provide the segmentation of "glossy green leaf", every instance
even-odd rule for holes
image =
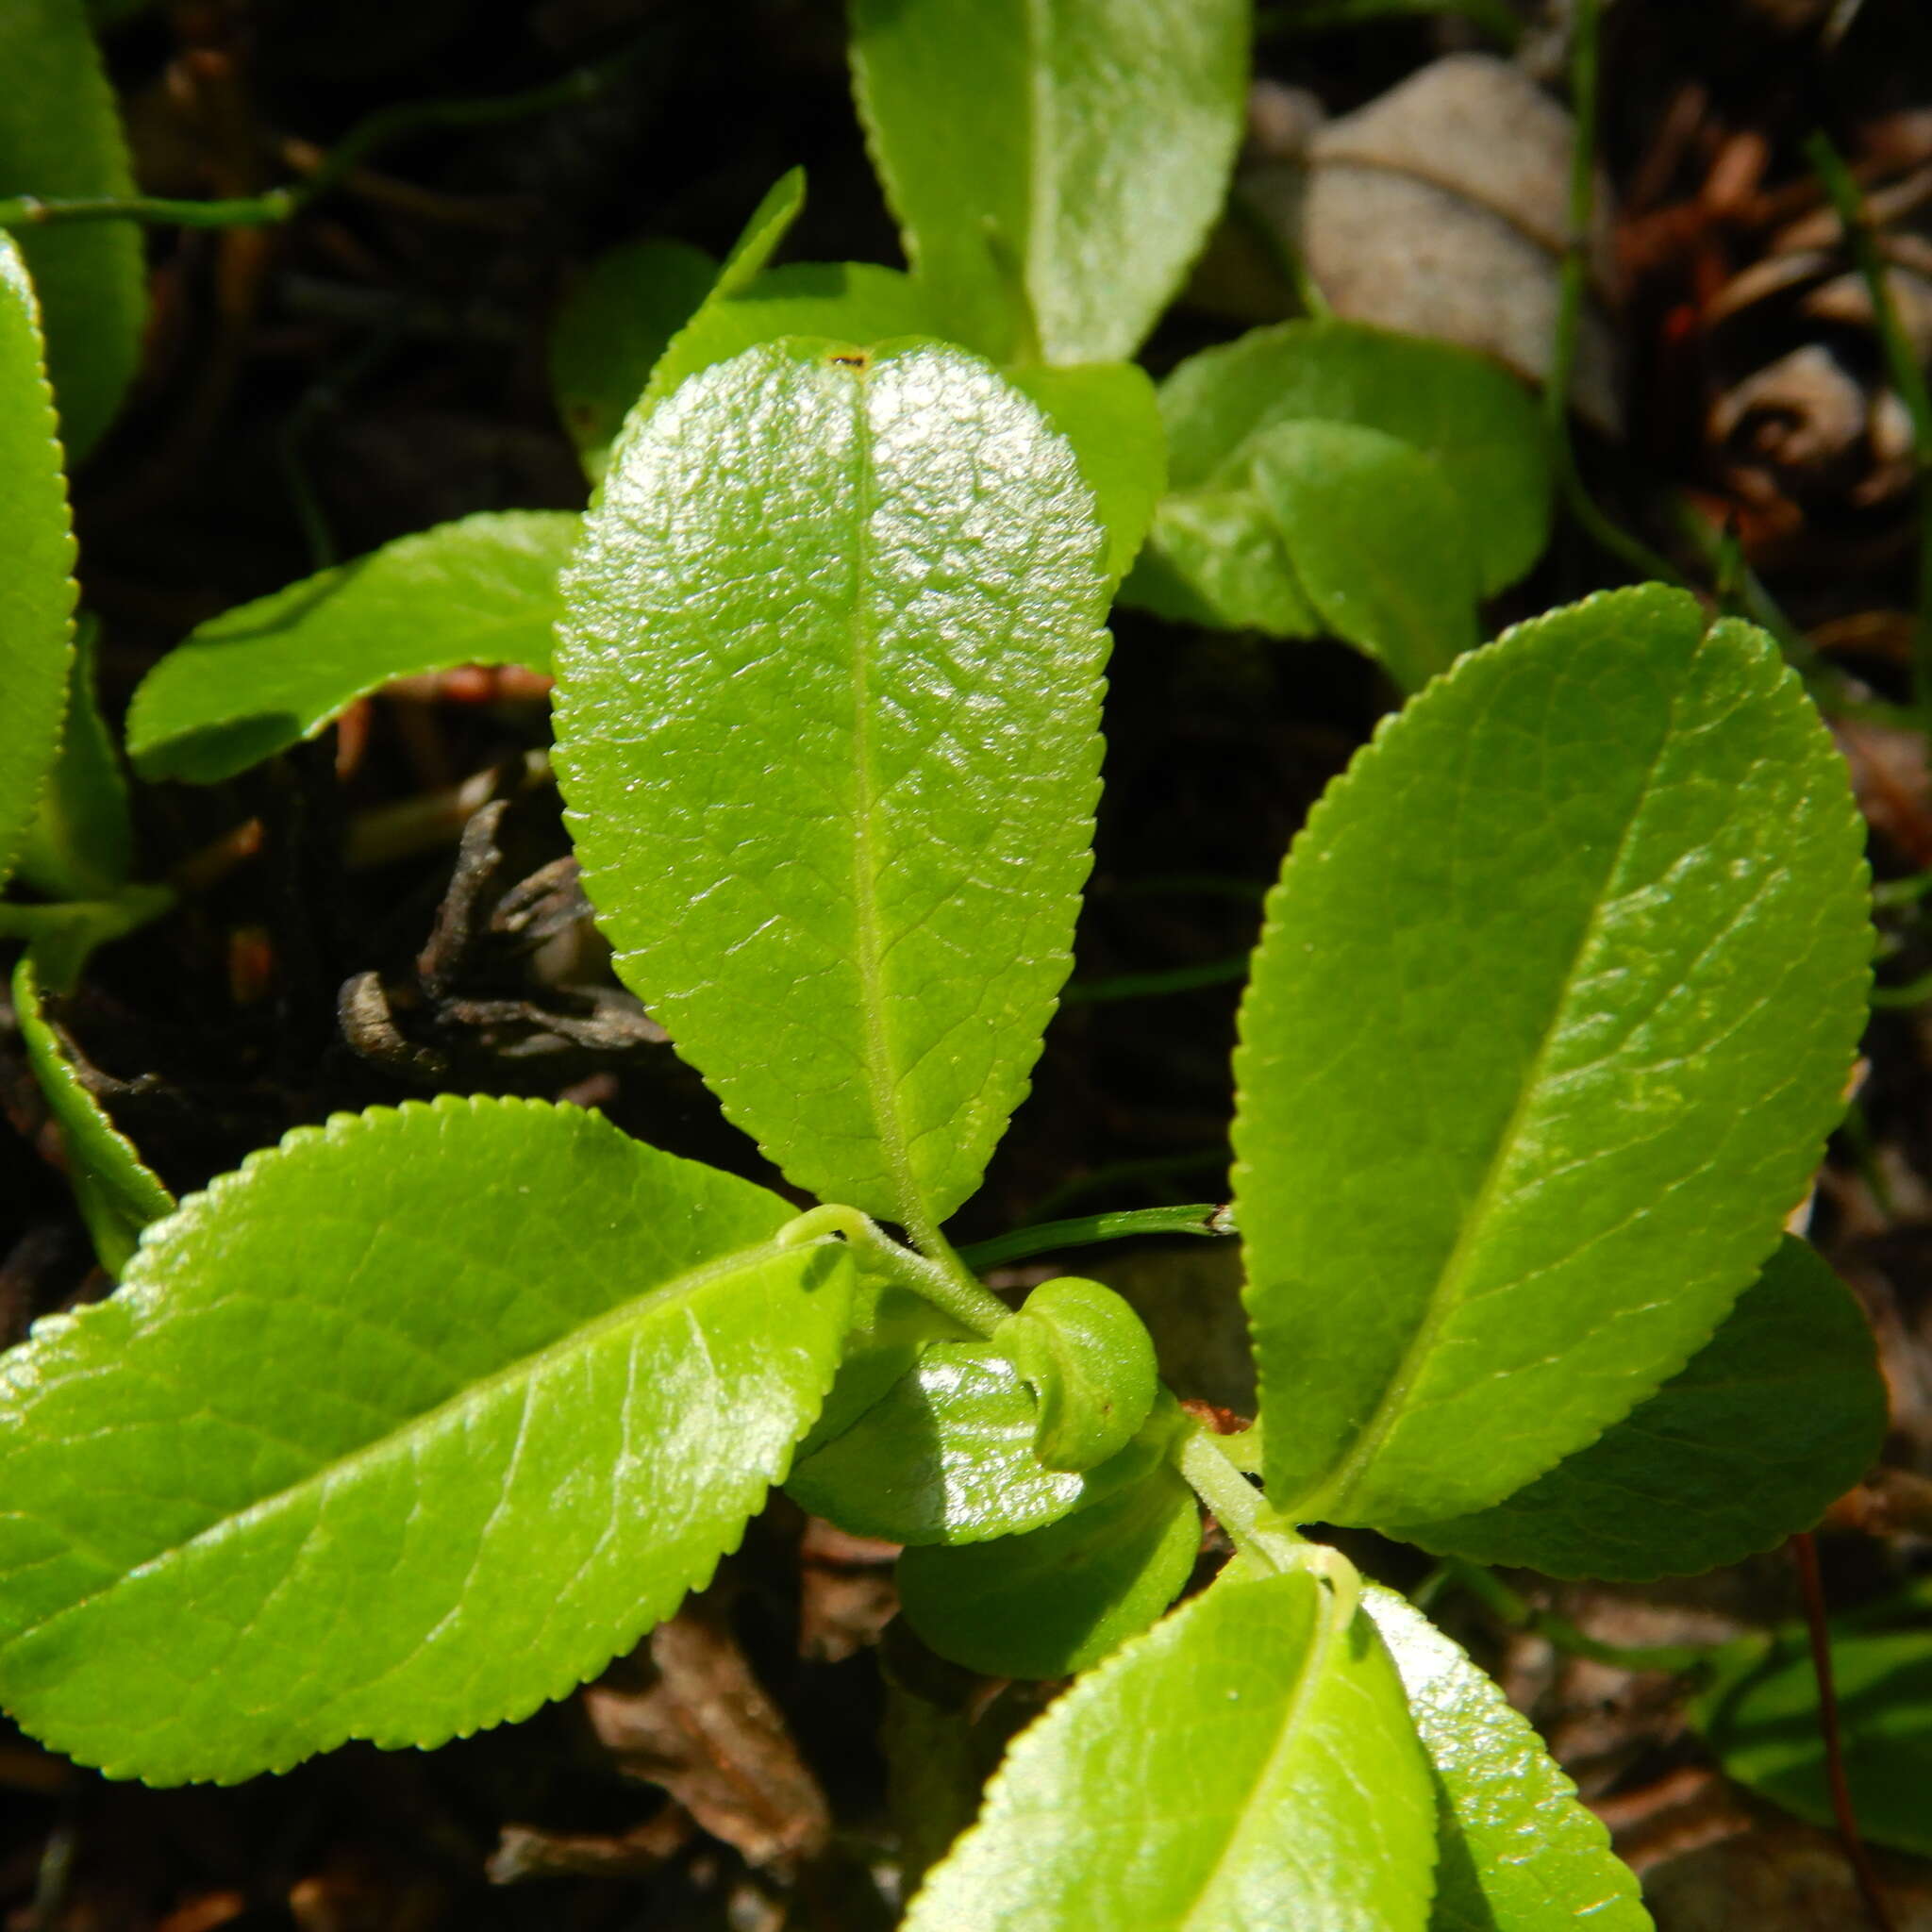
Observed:
[[[671,341],[703,303],[717,277],[718,264],[701,250],[677,241],[647,240],[615,247],[599,256],[560,309],[549,343],[550,378],[558,410],[593,481],[602,478],[610,446]]]
[[[734,358],[750,348],[789,337],[819,338],[865,348],[897,338],[936,333],[932,309],[921,288],[901,272],[872,264],[807,262],[768,269],[732,294],[708,302],[676,338],[653,386],[653,395],[662,395],[704,368]]]
[[[943,1221],[972,1191],[1027,1080],[1067,967],[1097,791],[1105,544],[1068,446],[994,371],[958,350],[910,343],[875,356],[797,341],[759,348],[700,375],[636,424],[618,452],[566,589],[558,658],[557,755],[573,832],[618,968],[742,1125],[798,1186],[917,1230]]]
[[[1034,1452],[1040,1412],[1034,1396],[1010,1362],[988,1342],[939,1342],[925,1345],[909,1372],[839,1436],[799,1459],[785,1487],[799,1505],[851,1533],[905,1544],[974,1543],[1038,1529],[1145,1472],[1158,1453],[1159,1441],[1151,1428],[1108,1461],[1081,1474],[1049,1469]]]
[[[33,956],[27,953],[16,963],[11,987],[15,1020],[29,1066],[59,1130],[69,1180],[103,1268],[117,1277],[125,1267],[142,1228],[173,1211],[175,1200],[85,1086],[44,1015]]]
[[[933,1342],[975,1341],[974,1334],[907,1288],[861,1273],[855,1289],[853,1321],[835,1380],[811,1431],[798,1447],[800,1462],[850,1428],[908,1374]]]
[[[1141,1320],[1122,1297],[1099,1282],[1069,1275],[1035,1287],[1020,1311],[998,1326],[995,1341],[1034,1390],[1041,1408],[1035,1449],[1047,1467],[1076,1472],[1095,1467],[1125,1446],[1146,1420],[1158,1386],[1154,1344]]]
[[[1573,1925],[1593,1932],[1651,1932],[1634,1873],[1612,1853],[1605,1825],[1577,1799],[1573,1783],[1553,1761],[1534,1729],[1466,1655],[1403,1598],[1375,1585],[1365,1586],[1362,1604],[1389,1648],[1437,1783],[1440,1850],[1430,1932],[1557,1932]]]
[[[126,720],[128,753],[143,777],[215,783],[322,731],[349,706],[392,680],[472,663],[516,664],[546,672],[560,604],[557,579],[583,527],[580,516],[561,511],[483,512],[409,536],[231,610],[201,625],[158,665],[137,691]]]
[[[1382,730],[1310,816],[1274,891],[1241,1014],[1234,1185],[1265,1412],[1269,1495],[1291,1519],[1395,1524],[1486,1508],[1586,1444],[1681,1369],[1758,1271],[1836,1121],[1862,1018],[1870,943],[1860,825],[1838,753],[1769,638],[1733,620],[1710,625],[1688,593],[1650,587],[1602,595],[1524,625],[1461,661]]]
[[[929,1877],[906,1918],[907,1932],[1421,1932],[1429,1923],[1436,1799],[1391,1659],[1369,1619],[1341,1611],[1326,1587],[1304,1572],[1212,1587],[1085,1676],[1014,1744],[991,1783],[980,1819]]]
[[[1192,1491],[1165,1464],[1086,1507],[1029,1533],[965,1546],[930,1545],[907,1549],[895,1572],[903,1612],[920,1637],[937,1653],[967,1668],[998,1677],[1052,1678],[1089,1669],[1156,1620],[1186,1585],[1200,1548],[1200,1520]]]
[[[1131,363],[1117,362],[1061,367],[1025,365],[1007,371],[1009,380],[1031,397],[1073,445],[1085,481],[1094,493],[1098,514],[1108,534],[1108,570],[1116,581],[1124,575],[1139,553],[1166,482],[1165,440],[1154,385],[1144,372]]]
[[[1913,1629],[1833,1633],[1831,1652],[1846,1778],[1862,1836],[1876,1842],[1932,1857],[1932,1808],[1925,1800],[1932,1784],[1932,1629],[1921,1622]],[[1801,1818],[1826,1829],[1834,1827],[1815,1674],[1803,1627],[1781,1629],[1774,1643],[1740,1644],[1723,1674],[1696,1707],[1699,1724],[1727,1774]]]
[[[11,239],[0,234],[0,525],[7,532],[8,568],[0,579],[0,691],[6,694],[6,725],[0,732],[0,885],[8,877],[33,820],[41,793],[58,752],[72,651],[75,552],[56,420],[42,361],[39,314],[31,283]],[[0,47],[10,29],[0,25]]]
[[[703,349],[709,333],[709,311],[742,295],[762,274],[802,211],[806,193],[805,171],[794,167],[777,181],[759,203],[718,271],[708,291],[655,365],[638,408],[643,411],[655,406],[712,359]]]
[[[49,1324],[0,1364],[0,1702],[34,1735],[82,1762],[156,1782],[243,1778],[355,1738],[422,1747],[527,1712],[592,1674],[708,1577],[786,1465],[829,1383],[849,1312],[850,1257],[840,1243],[780,1247],[773,1239],[792,1210],[761,1189],[633,1142],[594,1114],[522,1101],[446,1098],[302,1128],[149,1231],[113,1298]]]
[[[1203,352],[1180,365],[1160,388],[1159,400],[1169,443],[1170,489],[1179,493],[1242,486],[1258,441],[1278,425],[1293,422],[1332,422],[1382,430],[1435,458],[1467,516],[1468,540],[1482,593],[1491,594],[1520,578],[1538,559],[1547,541],[1551,512],[1551,477],[1541,424],[1529,392],[1497,364],[1459,347],[1338,320],[1292,322],[1252,331],[1234,342]]]
[[[1133,356],[1178,285],[1221,208],[1242,122],[1251,9],[1240,0],[852,0],[854,87],[873,154],[916,275],[929,287],[952,335],[995,358],[1071,363],[1121,360]]]
[[[1712,1337],[1679,1374],[1598,1440],[1504,1501],[1474,1515],[1396,1530],[1427,1549],[1561,1576],[1632,1579],[1695,1574],[1743,1560],[1814,1524],[1832,1502],[1859,1480],[1877,1458],[1888,1424],[1888,1401],[1872,1335],[1857,1301],[1807,1245],[1787,1237]]]
[[[70,664],[62,740],[24,844],[17,870],[23,881],[50,898],[82,900],[112,897],[126,884],[133,866],[133,834],[127,786],[115,745],[100,710],[94,685],[93,625],[80,626]]]
[[[1257,440],[1252,462],[1253,491],[1274,522],[1300,588],[1326,630],[1377,658],[1405,691],[1416,691],[1480,641],[1476,611],[1477,587],[1463,510],[1438,462],[1421,449],[1379,430],[1344,423],[1312,421],[1282,425]]]
[[[50,199],[127,196],[135,192],[115,101],[101,65],[82,0],[9,0],[0,10],[0,73],[7,75],[7,106],[0,117],[0,195],[29,194]],[[139,365],[145,305],[142,230],[135,223],[104,220],[29,229],[20,241],[45,318],[48,366],[58,403],[61,439],[74,460],[84,457],[111,421]]]

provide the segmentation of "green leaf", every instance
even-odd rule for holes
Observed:
[[[429,1745],[527,1712],[589,1677],[708,1578],[783,1469],[829,1384],[848,1315],[850,1262],[841,1244],[777,1245],[791,1208],[760,1189],[631,1141],[596,1115],[526,1101],[445,1098],[300,1129],[149,1231],[113,1298],[40,1326],[0,1369],[0,1699],[28,1731],[83,1763],[158,1783],[248,1777],[358,1737],[390,1747]]]
[[[82,0],[9,0],[0,10],[0,73],[7,75],[7,110],[0,118],[0,195],[28,194],[48,199],[129,196],[135,192],[114,97],[105,77]],[[20,242],[45,316],[48,367],[58,402],[62,441],[75,461],[86,455],[111,421],[139,365],[145,308],[141,228],[132,222],[106,221],[51,225],[28,230]]]
[[[17,961],[12,979],[12,999],[16,1023],[27,1061],[59,1129],[69,1180],[103,1268],[117,1277],[125,1269],[142,1228],[174,1211],[175,1200],[83,1083],[44,1015],[32,953]]]
[[[1832,1634],[1831,1652],[1846,1778],[1861,1833],[1873,1841],[1932,1857],[1932,1813],[1924,1799],[1932,1781],[1932,1630],[1922,1622],[1913,1629]],[[1771,1643],[1748,1640],[1737,1648],[1717,1683],[1698,1701],[1696,1719],[1728,1774],[1799,1817],[1828,1830],[1835,1826],[1814,1670],[1803,1626],[1790,1626]]]
[[[925,1882],[905,1923],[908,1932],[1151,1932],[1151,1928],[1244,1928],[1244,1932],[1420,1932],[1428,1924],[1436,1807],[1428,1772],[1388,1654],[1367,1618],[1354,1616],[1307,1573],[1287,1573],[1257,1581],[1218,1583],[1087,1675],[1015,1742],[990,1786],[980,1820]]]
[[[836,1378],[812,1429],[798,1447],[799,1463],[854,1425],[907,1374],[934,1341],[976,1341],[974,1334],[910,1290],[861,1272],[855,1290],[853,1320]]]
[[[1065,974],[1097,796],[1105,544],[1068,446],[991,368],[954,349],[911,343],[877,355],[796,341],[757,348],[693,379],[632,426],[564,585],[557,702],[558,763],[587,884],[623,975],[742,1125],[798,1186],[917,1230],[934,1227],[972,1193],[1028,1076]]]
[[[1165,485],[1166,462],[1164,435],[1153,383],[1143,371],[1131,363],[1118,362],[1062,367],[1025,365],[1006,371],[1009,381],[1032,398],[1073,445],[1085,481],[1094,493],[1099,518],[1108,533],[1108,571],[1116,583],[1127,573],[1141,546]]]
[[[1162,1440],[1153,1425],[1107,1462],[1081,1474],[1050,1469],[1035,1454],[1038,1403],[1010,1362],[988,1342],[939,1342],[925,1345],[913,1367],[853,1424],[815,1452],[801,1456],[785,1486],[795,1503],[851,1533],[905,1544],[974,1543],[1040,1528],[1145,1473]]]
[[[1641,1904],[1636,1874],[1612,1853],[1605,1825],[1577,1800],[1573,1784],[1549,1757],[1533,1727],[1455,1643],[1395,1593],[1372,1584],[1363,1591],[1363,1607],[1378,1628],[1396,1667],[1437,1785],[1440,1852],[1431,1932],[1554,1932],[1574,1924],[1596,1932],[1650,1932],[1652,1922]]]
[[[1654,586],[1598,596],[1524,625],[1460,662],[1382,730],[1309,817],[1274,891],[1241,1019],[1234,1187],[1261,1384],[1270,1498],[1291,1519],[1393,1525],[1485,1508],[1586,1444],[1685,1365],[1758,1270],[1837,1118],[1863,1012],[1870,944],[1861,833],[1840,758],[1769,638],[1735,621],[1709,625],[1690,595]]]
[[[710,359],[703,351],[710,311],[744,293],[759,276],[803,210],[807,181],[802,168],[792,168],[765,194],[718,271],[708,293],[656,363],[636,410],[641,414],[647,412]],[[691,338],[689,352],[683,346],[686,336]]]
[[[872,264],[807,262],[764,271],[737,292],[707,303],[674,341],[651,391],[659,397],[701,370],[732,359],[748,349],[789,337],[812,337],[867,348],[900,337],[936,334],[932,308],[920,287],[901,272]]]
[[[75,549],[53,405],[42,362],[39,315],[32,285],[11,239],[0,234],[0,527],[7,531],[7,569],[0,580],[0,690],[6,693],[7,720],[0,736],[0,885],[9,876],[36,811],[38,801],[58,751],[72,653]],[[12,27],[0,24],[0,50]]]
[[[583,526],[579,515],[558,511],[483,512],[417,533],[232,609],[198,627],[152,671],[136,691],[127,718],[127,749],[141,776],[217,783],[323,730],[349,706],[392,680],[472,663],[513,663],[546,672],[560,603],[557,578]]]
[[[719,265],[701,250],[677,241],[649,240],[618,246],[599,256],[558,312],[549,343],[550,379],[558,413],[593,482],[602,478],[610,446],[671,341],[702,304],[716,279]]]
[[[1124,1447],[1146,1421],[1158,1387],[1154,1344],[1139,1316],[1122,1297],[1097,1281],[1061,1276],[1034,1288],[1021,1310],[999,1325],[994,1341],[1034,1390],[1041,1408],[1035,1451],[1048,1468],[1077,1472],[1095,1467]]]
[[[1255,489],[1249,475],[1238,486],[1166,495],[1157,508],[1145,546],[1121,590],[1122,601],[1174,621],[1227,629],[1253,629],[1276,638],[1320,637],[1324,626],[1298,579],[1285,547],[1284,533]]]
[[[1164,1463],[1144,1477],[1041,1529],[974,1545],[912,1547],[904,1552],[896,1571],[902,1608],[913,1628],[933,1650],[964,1667],[994,1676],[1051,1678],[1087,1670],[1159,1617],[1186,1584],[1200,1548],[1200,1519],[1191,1490]]]
[[[1428,454],[1439,462],[1464,514],[1480,590],[1490,595],[1517,580],[1537,561],[1548,539],[1552,477],[1534,399],[1511,375],[1480,355],[1451,345],[1338,320],[1292,322],[1257,330],[1184,361],[1161,386],[1158,398],[1169,441],[1170,489],[1180,493],[1244,485],[1255,451],[1272,429],[1288,423],[1328,422],[1381,430]]]
[[[1675,1377],[1600,1438],[1503,1502],[1471,1516],[1400,1528],[1395,1533],[1428,1549],[1561,1576],[1643,1580],[1668,1574],[1691,1574],[1741,1561],[1814,1524],[1832,1502],[1859,1480],[1877,1458],[1888,1424],[1888,1400],[1871,1333],[1857,1301],[1809,1247],[1787,1237],[1712,1337]]]
[[[1415,691],[1479,641],[1475,582],[1464,512],[1437,461],[1423,451],[1381,431],[1345,423],[1309,421],[1280,425],[1257,441],[1252,462],[1253,490],[1274,522],[1296,580],[1326,630],[1377,658],[1405,691]]]
[[[107,899],[28,904],[0,899],[0,939],[24,941],[31,947],[42,980],[50,990],[63,993],[71,991],[93,950],[131,933],[167,912],[176,901],[169,887],[133,884]]]
[[[1244,0],[852,0],[852,53],[856,94],[873,154],[915,272],[940,304],[948,333],[999,360],[1041,358],[1053,364],[1123,360],[1134,355],[1178,285],[1221,208],[1241,127],[1250,24]]]
[[[114,742],[101,713],[94,686],[94,625],[90,621],[79,627],[69,673],[64,733],[17,867],[23,882],[51,898],[82,900],[112,898],[126,883],[133,866],[133,835],[127,787]]]

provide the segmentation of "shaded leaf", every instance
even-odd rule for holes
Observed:
[[[127,751],[145,778],[215,783],[319,733],[353,703],[395,679],[473,663],[512,663],[547,671],[559,603],[557,578],[583,526],[580,516],[561,511],[483,512],[398,540],[360,559],[325,571],[202,624],[149,674],[136,691],[127,718]]]
[[[653,385],[653,396],[661,396],[701,370],[733,358],[750,348],[789,337],[819,338],[866,348],[895,338],[935,333],[931,306],[917,284],[901,272],[863,262],[826,263],[807,262],[765,270],[733,294],[707,302],[674,342]]]
[[[42,361],[39,311],[25,269],[11,239],[0,234],[0,525],[8,533],[8,569],[0,579],[0,686],[7,697],[7,723],[0,734],[0,885],[5,883],[18,857],[58,748],[72,650],[75,551],[56,421]]]
[[[1932,1812],[1924,1797],[1932,1783],[1932,1630],[1922,1621],[1909,1630],[1833,1631],[1831,1652],[1846,1778],[1861,1833],[1873,1841],[1932,1857]],[[1696,1705],[1696,1719],[1727,1774],[1813,1824],[1831,1829],[1834,1824],[1815,1675],[1803,1626],[1789,1626],[1771,1642],[1749,1639],[1733,1650],[1721,1675]]]
[[[602,477],[610,446],[669,343],[703,302],[716,279],[719,265],[701,250],[677,241],[649,240],[621,245],[599,256],[559,310],[549,342],[550,379],[559,416],[593,482]]]
[[[1524,387],[1488,359],[1446,344],[1341,321],[1324,320],[1263,327],[1186,360],[1163,382],[1158,396],[1169,444],[1169,488],[1139,567],[1123,591],[1126,600],[1170,616],[1295,637],[1317,634],[1327,612],[1310,608],[1305,578],[1311,570],[1345,591],[1353,560],[1343,555],[1324,565],[1323,543],[1347,534],[1346,523],[1297,531],[1282,529],[1256,488],[1255,458],[1286,425],[1347,425],[1396,438],[1435,460],[1450,489],[1463,552],[1474,561],[1476,591],[1492,594],[1527,572],[1548,541],[1552,485],[1540,418]],[[1391,513],[1355,541],[1377,544],[1376,558],[1401,554],[1406,518]],[[1444,548],[1444,538],[1429,538],[1429,557]],[[1375,515],[1372,498],[1359,513]]]
[[[854,1424],[796,1463],[785,1487],[802,1507],[853,1534],[906,1544],[976,1542],[1039,1528],[1147,1470],[1159,1446],[1153,1439],[1137,1440],[1102,1466],[1080,1474],[1049,1469],[1035,1454],[1039,1405],[1010,1362],[988,1342],[939,1342],[926,1346],[912,1369]]]
[[[22,880],[49,898],[81,900],[110,898],[126,883],[133,866],[133,838],[127,786],[115,745],[101,714],[94,687],[94,626],[91,622],[80,626],[69,669],[64,727],[58,754],[50,770],[17,867]]]
[[[84,1084],[42,1012],[34,956],[28,952],[16,963],[11,986],[15,1023],[30,1067],[60,1132],[69,1180],[103,1268],[116,1277],[124,1271],[142,1228],[174,1211],[174,1198]]]
[[[896,1570],[903,1611],[919,1636],[940,1655],[969,1669],[995,1676],[1050,1679],[1088,1669],[1157,1619],[1185,1586],[1199,1550],[1201,1524],[1191,1490],[1164,1464],[1091,1505],[1032,1532],[964,1546],[929,1545],[907,1549]]]
[[[1257,442],[1251,466],[1255,492],[1272,518],[1299,586],[1327,630],[1382,661],[1404,691],[1416,691],[1478,641],[1476,591],[1464,513],[1434,458],[1385,432],[1349,424],[1312,421],[1280,425]]]
[[[1379,733],[1311,814],[1274,889],[1242,1012],[1234,1181],[1265,1413],[1292,1418],[1266,1438],[1270,1498],[1293,1519],[1394,1524],[1486,1507],[1590,1441],[1683,1367],[1758,1270],[1837,1118],[1862,1014],[1870,944],[1860,833],[1840,762],[1803,691],[1764,635],[1731,620],[1710,625],[1688,593],[1653,587],[1601,595],[1524,625],[1460,662]]]
[[[795,341],[755,349],[690,381],[636,424],[620,448],[571,572],[558,658],[558,758],[573,834],[619,971],[746,1129],[798,1186],[917,1230],[941,1221],[971,1194],[1026,1081],[1065,974],[1097,793],[1104,543],[1068,445],[989,367],[957,350],[911,343],[877,355]]]
[[[1889,1407],[1871,1332],[1857,1301],[1808,1246],[1788,1236],[1712,1337],[1679,1374],[1599,1439],[1506,1500],[1473,1516],[1400,1528],[1395,1533],[1428,1549],[1567,1577],[1634,1579],[1694,1574],[1741,1561],[1814,1524],[1832,1502],[1857,1483],[1876,1459],[1886,1431]]]
[[[1116,582],[1129,570],[1144,540],[1166,479],[1165,441],[1154,385],[1144,372],[1131,363],[1116,362],[1058,367],[1024,365],[1008,370],[1008,380],[1032,398],[1074,447],[1083,478],[1094,493],[1098,515],[1108,534],[1108,570]]]
[[[1651,1920],[1641,1905],[1636,1874],[1612,1852],[1605,1826],[1582,1803],[1529,1723],[1455,1643],[1399,1595],[1373,1584],[1364,1587],[1363,1608],[1377,1626],[1396,1667],[1437,1785],[1440,1853],[1430,1932],[1557,1932],[1565,1925],[1587,1925],[1591,1932],[1649,1932]]]
[[[852,0],[854,88],[873,155],[900,225],[909,261],[941,308],[946,333],[994,358],[1075,364],[1131,358],[1172,296],[1221,207],[1241,126],[1250,9],[1236,0]]]
[[[376,1110],[294,1132],[151,1230],[109,1301],[48,1323],[0,1365],[0,1697],[27,1730],[79,1761],[158,1783],[240,1779],[359,1736],[385,1746],[429,1745],[529,1711],[591,1675],[706,1579],[784,1468],[829,1383],[848,1315],[849,1259],[836,1244],[776,1246],[791,1209],[761,1189],[631,1141],[593,1113],[477,1097]]]
[[[1307,1573],[1213,1586],[1084,1677],[1010,1748],[975,1825],[928,1878],[907,1918],[908,1932],[1147,1932],[1150,1927],[1347,1928],[1422,1932],[1429,1921],[1436,1807],[1428,1772],[1389,1657],[1368,1618],[1354,1616]]]
[[[82,0],[9,0],[0,10],[0,72],[8,76],[8,108],[0,119],[0,194],[29,194],[47,199],[125,197],[135,192],[116,104],[101,65]],[[111,421],[139,365],[145,308],[142,229],[132,222],[98,221],[43,226],[27,230],[19,242],[42,307],[48,341],[47,364],[58,404],[61,440],[74,461],[83,458]]]

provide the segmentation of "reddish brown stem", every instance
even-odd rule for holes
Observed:
[[[1876,1873],[1859,1831],[1845,1772],[1840,1726],[1832,1669],[1825,1602],[1814,1538],[1808,1532],[1793,1536],[1790,1544],[1798,1573],[1819,1698],[1820,1727],[1831,1800],[1840,1840],[1874,1932],[1896,1932]]]

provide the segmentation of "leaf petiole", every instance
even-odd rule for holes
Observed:
[[[982,1336],[990,1336],[1014,1311],[972,1277],[958,1255],[946,1246],[943,1258],[919,1253],[890,1239],[869,1216],[847,1205],[828,1204],[806,1211],[779,1231],[778,1245],[791,1247],[838,1236],[855,1246],[860,1264],[876,1269]]]

